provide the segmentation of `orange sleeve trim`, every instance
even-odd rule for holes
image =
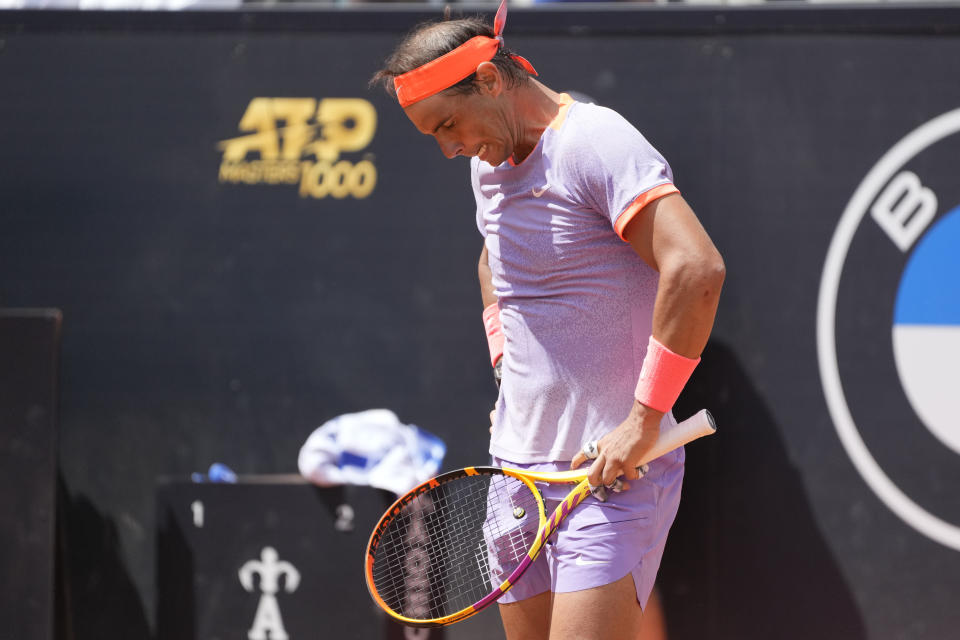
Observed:
[[[655,200],[667,195],[680,192],[675,185],[671,183],[667,183],[655,187],[639,195],[623,212],[616,221],[614,225],[614,229],[617,234],[622,240],[626,241],[623,235],[624,231],[627,226],[642,209]]]

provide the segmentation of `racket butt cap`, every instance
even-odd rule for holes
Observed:
[[[698,413],[703,415],[709,428],[713,432],[717,432],[717,427],[715,419],[712,415],[709,410],[703,409]]]

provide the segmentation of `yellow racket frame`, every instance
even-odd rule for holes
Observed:
[[[471,616],[495,601],[506,592],[538,556],[546,542],[566,516],[592,492],[587,479],[588,469],[583,469],[561,472],[543,472],[491,467],[469,467],[440,475],[416,487],[396,501],[378,522],[368,544],[365,562],[365,573],[368,590],[376,603],[394,619],[406,625],[417,627],[446,626]],[[425,492],[457,477],[477,475],[482,473],[500,473],[518,479],[526,485],[533,495],[537,504],[539,525],[536,537],[522,562],[500,586],[478,602],[447,616],[431,619],[413,619],[395,612],[381,599],[374,586],[372,570],[379,541],[387,525],[404,506]],[[661,433],[655,445],[644,457],[640,464],[645,464],[700,437],[716,433],[716,424],[709,411],[703,409],[690,418]],[[560,483],[579,483],[568,494],[547,520],[543,498],[533,482]]]
[[[459,470],[443,474],[416,487],[396,501],[387,511],[377,524],[368,544],[365,565],[365,573],[368,590],[376,603],[393,618],[403,624],[416,627],[432,627],[449,625],[464,619],[480,611],[504,594],[536,559],[547,541],[570,511],[591,494],[586,470],[576,470],[564,472],[541,472],[492,467],[468,467]],[[538,530],[534,541],[520,565],[495,589],[488,596],[473,604],[447,616],[430,619],[413,619],[398,613],[386,604],[375,589],[373,579],[373,567],[377,546],[386,526],[403,507],[420,495],[444,483],[459,477],[498,473],[518,479],[529,489],[536,502],[538,521]],[[543,498],[534,482],[563,483],[580,483],[564,499],[547,520]]]

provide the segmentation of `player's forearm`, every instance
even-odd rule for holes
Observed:
[[[500,386],[502,374],[502,358],[504,350],[504,338],[500,321],[499,310],[492,280],[492,273],[489,266],[487,250],[484,244],[478,264],[478,276],[484,308],[483,317],[484,325],[488,340],[488,345],[492,364],[494,368],[494,376],[497,386]]]
[[[698,358],[705,347],[713,326],[722,286],[725,276],[725,267],[719,252],[711,245],[672,256],[660,263],[660,277],[653,318],[653,336],[676,353],[691,358]]]
[[[671,194],[650,202],[624,229],[624,238],[647,264],[659,272],[659,285],[653,313],[653,337],[676,354],[697,359],[705,346],[711,331],[725,274],[725,267],[721,256],[691,208],[680,194]]]
[[[482,300],[484,309],[498,301],[494,291],[494,287],[492,281],[492,273],[489,266],[486,246],[484,244],[478,264],[478,276]]]

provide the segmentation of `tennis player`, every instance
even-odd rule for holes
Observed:
[[[565,522],[533,567],[499,602],[508,639],[636,639],[679,501],[684,459],[682,449],[659,458],[640,480],[635,466],[663,430],[676,423],[670,409],[699,360],[712,327],[725,272],[723,259],[675,185],[668,163],[631,124],[610,109],[577,102],[537,81],[532,65],[504,47],[502,35],[507,13],[503,0],[492,28],[480,19],[447,20],[420,26],[402,41],[373,78],[393,93],[418,131],[434,137],[446,157],[469,156],[478,227],[484,238],[479,267],[492,362],[501,369],[502,381],[494,417],[490,451],[497,465],[559,471],[587,462],[584,443],[599,441],[589,474],[592,486],[611,486],[619,475],[628,479],[629,489],[584,503]],[[569,487],[543,488],[551,510]]]

